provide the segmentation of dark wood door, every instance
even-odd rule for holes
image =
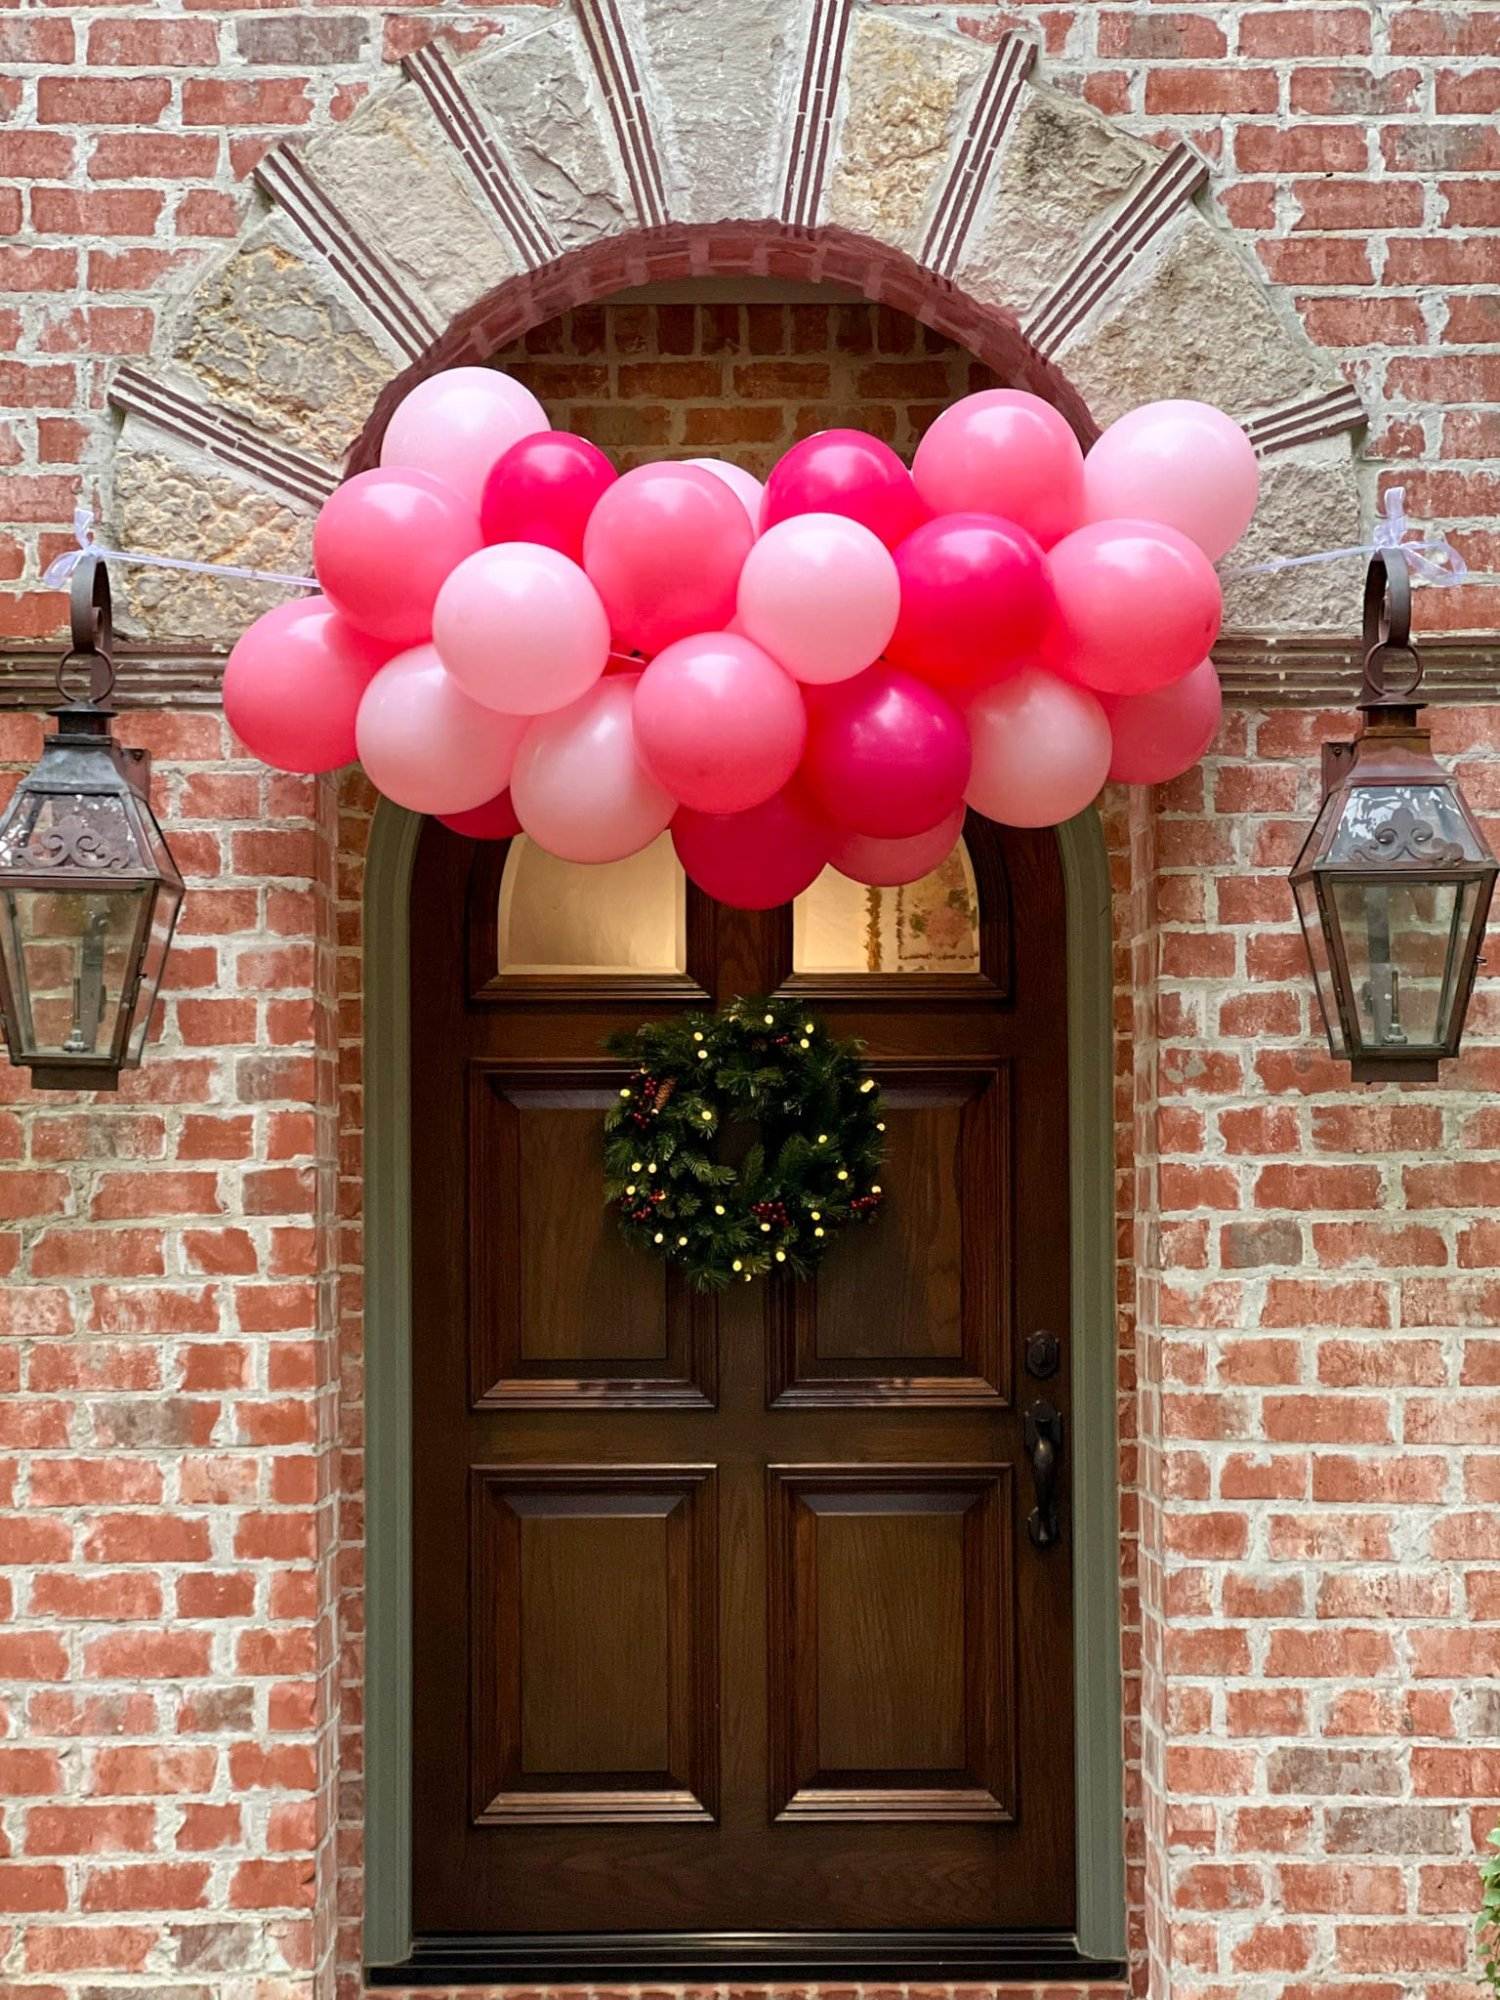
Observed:
[[[496,974],[503,851],[426,829],[412,893],[414,1349],[414,1914],[420,1933],[911,1931],[1071,1927],[1075,1908],[1070,1540],[1035,1548],[1024,1413],[1042,1397],[1068,1420],[1067,1361],[1044,1381],[1027,1374],[1027,1336],[1069,1326],[1063,889],[1052,835],[999,833],[971,820],[968,838],[979,904],[977,968],[955,973],[793,973],[791,911],[750,917],[689,896],[681,971]],[[600,1050],[608,1032],[666,1012],[775,988],[799,992],[836,1030],[861,1036],[884,1091],[890,1152],[883,1219],[835,1248],[815,1286],[764,1284],[705,1299],[622,1243],[601,1205],[600,1121],[622,1073]]]

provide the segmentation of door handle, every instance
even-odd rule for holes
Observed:
[[[1024,1440],[1032,1471],[1036,1503],[1027,1521],[1028,1534],[1033,1545],[1041,1551],[1060,1540],[1057,1495],[1057,1482],[1063,1439],[1063,1421],[1060,1413],[1047,1399],[1041,1398],[1031,1404],[1024,1415]]]

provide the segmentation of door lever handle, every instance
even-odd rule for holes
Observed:
[[[1040,1550],[1050,1547],[1060,1539],[1057,1497],[1057,1482],[1063,1439],[1063,1420],[1057,1409],[1044,1397],[1029,1406],[1024,1415],[1024,1442],[1031,1463],[1036,1503],[1027,1521],[1028,1534],[1033,1545]]]

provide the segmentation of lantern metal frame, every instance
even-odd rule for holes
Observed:
[[[1398,548],[1378,552],[1368,566],[1364,596],[1361,728],[1355,740],[1323,745],[1323,803],[1289,876],[1332,1054],[1350,1062],[1355,1082],[1436,1081],[1441,1061],[1457,1056],[1476,974],[1498,866],[1455,778],[1432,756],[1429,731],[1419,725],[1422,665],[1410,633],[1411,593],[1408,564]],[[1388,927],[1383,961],[1372,948],[1367,1000],[1376,1035],[1370,1036],[1359,1003],[1337,891],[1388,889],[1396,883],[1456,890],[1432,1038],[1408,1042],[1399,1015],[1399,970],[1391,961]],[[1360,794],[1374,790],[1406,796],[1376,824],[1370,824]],[[1389,922],[1388,904],[1377,924],[1375,900],[1366,894],[1366,926],[1372,942]]]
[[[114,1090],[122,1069],[139,1065],[185,886],[149,801],[150,753],[122,745],[113,738],[112,606],[108,574],[102,558],[86,552],[73,573],[70,602],[71,647],[58,665],[57,729],[45,739],[39,763],[23,778],[0,820],[0,1005],[10,1062],[29,1068],[36,1089]],[[63,1045],[43,1044],[37,1036],[16,898],[23,895],[86,895],[96,902],[79,943],[71,1031]],[[106,1003],[104,954],[108,897],[134,898],[133,924],[122,954],[123,976],[111,1034],[103,1048],[96,1046]],[[73,693],[69,680],[87,673],[87,695]]]

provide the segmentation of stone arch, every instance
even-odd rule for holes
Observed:
[[[866,0],[564,0],[556,8],[500,7],[494,32],[466,50],[428,42],[345,123],[302,145],[280,144],[256,168],[257,201],[234,244],[165,306],[153,355],[116,373],[109,399],[121,417],[106,484],[111,530],[124,544],[281,571],[305,572],[313,515],[344,471],[368,462],[393,401],[417,372],[480,357],[565,308],[660,278],[718,274],[819,280],[853,289],[921,319],[1064,408],[1081,432],[1157,395],[1200,395],[1244,420],[1265,462],[1264,496],[1249,551],[1357,541],[1361,506],[1349,434],[1364,422],[1359,400],[1211,208],[1208,164],[1186,143],[1154,148],[1038,78],[1036,45],[1015,32],[987,41]],[[265,607],[263,589],[138,570],[129,576],[127,618],[137,629],[223,642]],[[1284,632],[1336,623],[1343,610],[1315,569],[1230,592],[1230,623]]]

